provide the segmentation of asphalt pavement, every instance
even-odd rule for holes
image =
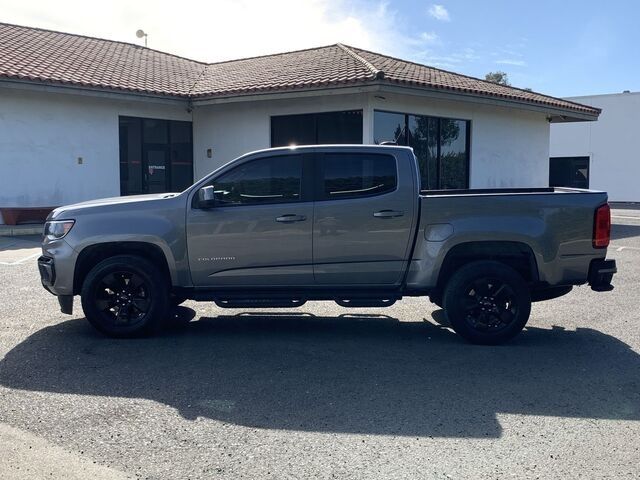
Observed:
[[[311,302],[298,309],[257,312],[221,309],[205,303],[186,302],[173,327],[154,339],[112,340],[95,333],[83,317],[77,298],[74,316],[61,315],[55,298],[41,288],[35,263],[38,252],[37,237],[0,238],[0,478],[227,478],[231,479],[332,478],[366,479],[405,478],[640,478],[640,210],[619,209],[613,211],[614,239],[608,255],[619,263],[614,292],[596,293],[584,286],[557,300],[535,304],[526,330],[507,346],[489,347],[468,345],[445,326],[441,311],[424,299],[406,299],[387,309],[346,309],[330,303]]]

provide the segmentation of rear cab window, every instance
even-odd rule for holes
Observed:
[[[316,200],[336,200],[375,196],[393,192],[397,187],[397,163],[395,157],[385,154],[351,153],[322,153],[318,159],[317,167]]]

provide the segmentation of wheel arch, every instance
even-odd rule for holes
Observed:
[[[168,263],[167,258],[161,247],[155,244],[149,242],[133,241],[111,241],[90,245],[81,250],[75,263],[73,289],[74,295],[79,294],[82,289],[82,285],[87,275],[95,265],[108,258],[118,255],[133,255],[141,257],[151,262],[159,268],[166,275],[168,279],[173,280],[172,273]]]
[[[539,273],[535,256],[530,246],[523,242],[511,241],[472,241],[458,244],[452,247],[447,253],[438,274],[437,289],[441,292],[448,280],[457,269],[470,262],[481,260],[493,260],[503,263],[517,271],[525,280],[529,284],[536,284],[539,280]]]

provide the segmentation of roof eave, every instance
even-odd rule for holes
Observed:
[[[481,104],[514,108],[542,113],[547,115],[547,119],[551,122],[593,121],[597,120],[600,112],[596,109],[591,112],[585,112],[572,109],[523,100],[451,89],[428,87],[422,87],[410,85],[402,85],[395,83],[383,83],[380,90],[391,93],[408,94],[455,101],[464,101]]]
[[[31,80],[8,77],[0,77],[0,87],[23,90],[69,94],[116,99],[122,99],[142,101],[146,101],[150,100],[159,103],[184,105],[189,103],[189,97],[185,96],[157,93],[134,90],[103,87],[89,86],[60,82],[37,80]]]
[[[230,92],[222,94],[194,96],[191,100],[195,106],[262,100],[294,98],[310,96],[373,92],[385,92],[443,99],[454,101],[461,101],[534,111],[546,114],[549,122],[593,121],[598,120],[599,112],[596,108],[591,112],[581,111],[517,99],[450,89],[408,85],[382,80],[370,80],[358,83],[311,86],[287,89],[279,89],[259,90],[244,92]]]

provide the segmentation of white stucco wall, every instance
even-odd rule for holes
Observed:
[[[640,174],[640,92],[576,97],[568,99],[601,108],[602,112],[597,122],[587,122],[552,125],[550,137],[550,157],[574,156],[590,156],[590,188],[607,191],[611,201],[640,201],[640,190],[637,185]]]
[[[157,104],[148,101],[124,100],[47,92],[28,91],[0,87],[0,207],[57,206],[102,197],[116,196],[120,195],[119,170],[119,138],[118,115],[126,115],[168,119],[192,120],[184,106]],[[78,165],[78,157],[82,157],[83,163]]]
[[[339,95],[278,100],[258,100],[249,102],[196,106],[193,113],[194,121],[193,133],[194,147],[195,179],[199,179],[222,165],[247,152],[270,147],[270,117],[277,115],[326,112],[345,110],[363,110],[363,125],[369,125],[368,96],[364,94]],[[366,143],[370,135],[369,128],[363,127],[363,138]],[[212,158],[207,158],[206,151],[212,148]]]
[[[503,107],[439,100],[419,96],[362,93],[290,100],[269,100],[195,107],[194,113],[194,140],[195,178],[200,178],[221,165],[246,152],[270,147],[270,116],[303,113],[356,109],[363,109],[363,139],[365,143],[373,143],[373,120],[374,110],[380,110],[429,115],[471,120],[471,151],[470,184],[471,188],[548,186],[549,125],[544,114]],[[206,157],[207,148],[212,148],[213,155],[211,159]]]

